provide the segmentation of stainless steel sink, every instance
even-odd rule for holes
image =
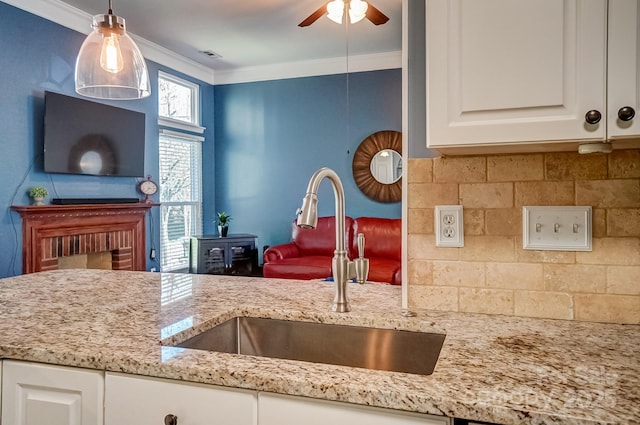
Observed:
[[[320,363],[426,375],[432,374],[445,338],[443,334],[384,329],[363,327],[246,317],[236,317],[181,343],[175,346],[186,348]]]

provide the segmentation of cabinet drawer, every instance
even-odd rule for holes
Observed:
[[[391,410],[387,409],[362,406],[344,403],[265,393],[259,393],[259,425],[324,425],[328,424],[335,425],[450,425],[450,418]]]
[[[257,396],[255,392],[191,383],[185,383],[164,379],[144,377],[113,373],[107,373],[105,379],[105,425],[120,425],[124,424],[151,425],[165,424],[164,419],[169,413],[178,417],[178,424],[201,425],[216,423],[231,425],[257,425]]]

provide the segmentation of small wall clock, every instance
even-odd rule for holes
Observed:
[[[137,189],[141,194],[145,195],[144,203],[150,203],[154,202],[149,197],[157,193],[158,189],[158,184],[154,181],[150,175],[148,175],[146,180],[140,181],[137,185]]]

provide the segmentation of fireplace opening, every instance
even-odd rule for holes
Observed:
[[[112,252],[108,251],[103,252],[99,252],[83,254],[72,255],[58,258],[58,269],[88,269],[111,270],[113,269],[112,264]]]

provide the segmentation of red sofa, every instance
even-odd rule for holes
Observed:
[[[322,279],[332,276],[331,263],[335,248],[335,221],[333,216],[319,218],[316,229],[304,229],[297,227],[295,221],[292,224],[292,241],[288,243],[269,247],[264,253],[263,277],[291,279]],[[401,219],[395,219],[368,217],[353,218],[345,217],[345,244],[349,258],[353,260],[358,257],[357,242],[357,233],[363,233],[365,237],[365,257],[369,259],[369,281],[383,282],[401,285]]]

